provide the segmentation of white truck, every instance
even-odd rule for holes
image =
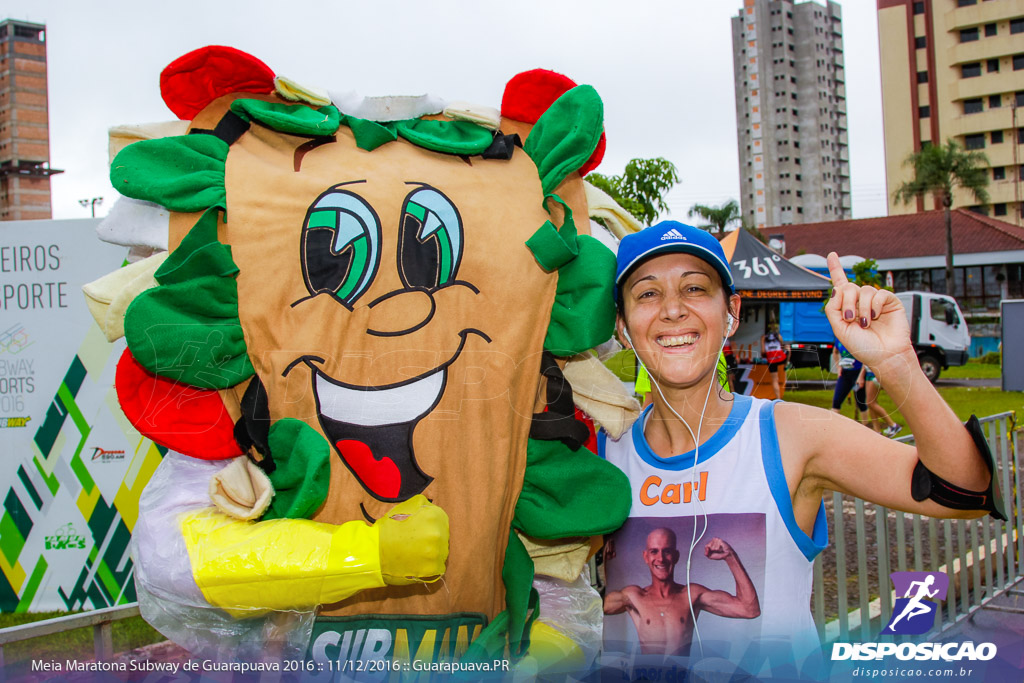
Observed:
[[[967,362],[970,339],[967,325],[955,299],[946,295],[919,291],[905,291],[896,294],[905,308],[911,332],[911,338],[923,371],[930,381],[935,382],[943,369],[953,366],[961,366]]]

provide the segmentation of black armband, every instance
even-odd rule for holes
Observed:
[[[926,499],[930,499],[948,508],[959,510],[984,510],[997,520],[1007,521],[1005,506],[998,483],[998,477],[995,470],[993,457],[976,415],[972,415],[965,425],[981,455],[990,473],[990,484],[986,491],[971,491],[955,485],[934,474],[919,460],[912,474],[911,493],[914,500],[920,502]]]

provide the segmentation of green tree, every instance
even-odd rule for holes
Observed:
[[[928,146],[908,156],[903,165],[913,167],[914,175],[913,179],[900,185],[894,193],[896,199],[908,204],[929,193],[943,205],[946,236],[946,294],[954,295],[953,248],[951,218],[954,189],[959,187],[969,191],[980,204],[987,204],[989,199],[986,188],[988,181],[986,170],[988,165],[987,157],[981,152],[964,150],[950,138],[944,146]]]
[[[769,245],[770,240],[767,237],[761,230],[754,226],[749,224],[745,221],[741,221],[741,227],[765,245]]]
[[[854,276],[854,283],[859,286],[869,285],[881,289],[890,289],[884,286],[883,278],[877,269],[877,261],[873,259],[866,259],[853,265],[852,269]]]
[[[680,181],[675,165],[661,157],[653,159],[633,159],[628,162],[622,174],[615,176],[607,176],[597,173],[589,173],[585,179],[596,187],[604,191],[645,226],[652,224],[659,214],[668,208],[663,196]]]
[[[736,200],[731,199],[720,206],[710,206],[696,203],[688,212],[688,216],[692,217],[696,215],[704,219],[708,223],[697,227],[707,230],[714,229],[720,238],[729,225],[738,221],[742,221],[742,212]]]

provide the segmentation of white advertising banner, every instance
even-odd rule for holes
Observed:
[[[123,266],[128,249],[99,242],[94,231],[99,219],[2,222],[0,226],[0,502],[0,612],[92,609],[133,601],[135,596],[128,542],[137,514],[138,496],[162,456],[160,450],[131,427],[119,409],[113,387],[114,371],[125,342],[108,343],[87,309],[81,286]]]

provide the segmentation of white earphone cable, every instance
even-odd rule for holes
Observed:
[[[697,526],[696,515],[694,515],[693,533],[687,557],[686,572],[687,596],[693,630],[696,636],[702,659],[704,655],[702,640],[697,623],[690,587],[691,583],[690,576],[693,550],[703,538],[709,526],[706,511],[698,495],[696,483],[696,469],[699,459],[700,435],[704,417],[712,389],[716,384],[718,376],[718,361],[716,356],[716,369],[710,380],[698,424],[696,436],[685,420],[668,401],[656,379],[633,348],[637,360],[647,373],[652,384],[656,389],[667,407],[686,428],[694,442],[694,457],[690,472],[691,492],[691,500],[696,502],[700,509],[704,525],[699,536],[697,534]],[[730,313],[729,321],[718,353],[720,357],[733,326],[733,320]],[[633,347],[633,342],[625,325],[623,329],[627,340]]]

